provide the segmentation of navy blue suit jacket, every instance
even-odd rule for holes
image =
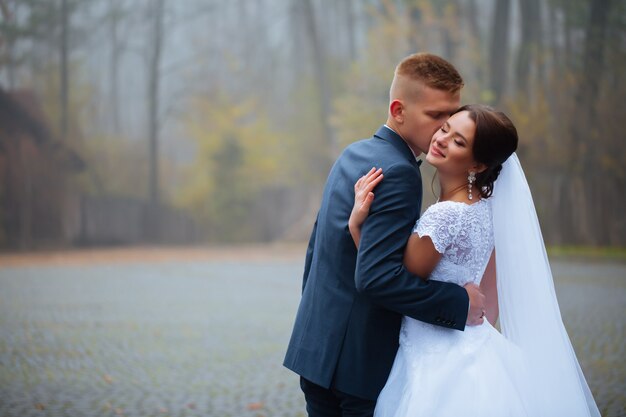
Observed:
[[[412,229],[419,216],[422,194],[419,166],[411,150],[401,137],[383,125],[372,138],[354,143],[346,148],[335,163],[328,177],[317,219],[314,225],[306,255],[301,302],[284,362],[285,366],[314,383],[365,399],[376,400],[388,377],[397,351],[401,317],[405,315],[426,322],[463,331],[467,317],[469,302],[466,290],[454,284],[423,280],[409,273],[403,266],[403,252]],[[383,168],[384,179],[374,191],[375,197],[369,216],[362,228],[359,252],[348,230],[348,221],[354,202],[354,183],[373,167]]]

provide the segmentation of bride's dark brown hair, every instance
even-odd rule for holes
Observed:
[[[483,172],[476,174],[476,180],[474,184],[479,191],[482,198],[487,198],[492,195],[494,183],[502,169],[502,165],[517,148],[518,142],[517,130],[511,120],[502,112],[496,110],[489,106],[478,104],[468,104],[457,109],[453,114],[464,111],[468,112],[469,116],[475,123],[476,127],[472,151],[475,160],[487,166]]]

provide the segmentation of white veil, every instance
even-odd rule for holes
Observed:
[[[496,253],[497,287],[501,329],[504,336],[521,350],[526,360],[536,396],[531,400],[532,416],[601,416],[578,362],[562,321],[555,292],[551,271],[530,190],[518,158],[514,153],[505,163],[495,184],[492,201],[494,233]]]

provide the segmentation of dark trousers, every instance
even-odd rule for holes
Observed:
[[[301,389],[304,393],[306,402],[306,409],[309,417],[372,417],[375,409],[376,401],[359,398],[341,392],[335,389],[326,389],[301,377],[300,382]]]

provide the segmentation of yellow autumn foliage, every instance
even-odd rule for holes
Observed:
[[[236,230],[248,227],[255,204],[264,189],[285,186],[288,182],[288,174],[284,168],[288,159],[285,134],[273,129],[263,109],[254,98],[236,101],[224,94],[214,97],[196,97],[191,104],[185,124],[186,133],[193,140],[196,147],[195,158],[185,175],[186,180],[176,199],[179,206],[191,211],[208,230],[210,236],[233,240],[244,239],[249,233]]]

